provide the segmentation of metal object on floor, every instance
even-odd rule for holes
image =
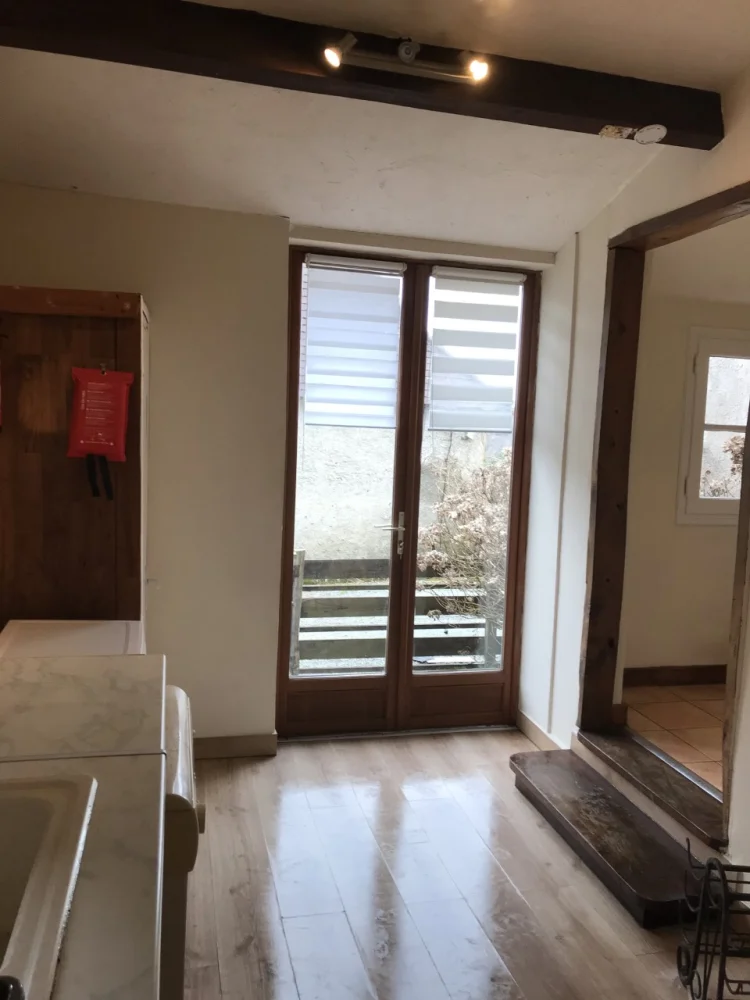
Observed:
[[[685,876],[685,921],[682,940],[677,949],[677,970],[681,983],[688,989],[693,1000],[725,1000],[729,996],[750,996],[750,965],[744,970],[749,978],[743,978],[727,966],[727,959],[750,959],[750,915],[747,910],[750,899],[750,866],[731,865],[716,857],[709,858],[704,864],[692,857],[689,840],[687,846],[689,866]]]
[[[188,874],[193,870],[198,850],[199,835],[203,830],[204,808],[197,800],[194,771],[192,727],[189,698],[183,690],[167,684],[165,702],[166,772],[161,956],[160,969],[160,1000],[182,1000],[184,992],[185,944]]]
[[[24,991],[20,982],[14,977],[1,976],[0,979],[0,1000],[24,1000]]]

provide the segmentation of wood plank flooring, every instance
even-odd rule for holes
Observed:
[[[675,931],[642,931],[514,787],[507,757],[534,747],[517,732],[499,732],[286,744],[272,760],[199,761],[199,785],[207,806],[206,830],[190,885],[186,1000],[572,1000],[685,1000],[674,969]]]

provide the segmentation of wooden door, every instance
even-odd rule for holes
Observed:
[[[510,723],[515,719],[530,463],[538,288],[536,276],[451,268],[425,263],[334,257],[293,251],[291,273],[289,427],[276,727],[282,736]],[[469,553],[474,569],[465,573],[459,557],[450,564],[452,525],[460,525],[464,540],[501,497],[503,517],[487,520],[503,544]],[[497,485],[476,501],[485,504],[474,524],[464,524],[465,491],[486,480]],[[484,581],[501,576],[502,597],[493,601],[490,586],[472,581],[472,573]],[[441,519],[446,531],[439,546],[430,525]],[[334,530],[313,531],[315,521]],[[425,545],[441,558],[426,557]]]

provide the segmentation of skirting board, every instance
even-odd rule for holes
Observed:
[[[194,758],[199,760],[248,757],[264,757],[275,756],[277,752],[277,733],[268,734],[259,734],[239,736],[194,738]]]
[[[623,687],[701,684],[718,684],[725,683],[726,677],[726,665],[704,665],[636,667],[625,668],[623,678]]]
[[[562,748],[553,738],[546,733],[524,713],[519,711],[517,714],[516,724],[518,729],[540,750],[558,750]]]

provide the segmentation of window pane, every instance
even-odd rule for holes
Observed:
[[[701,473],[700,496],[706,498],[740,499],[742,462],[742,450],[744,446],[744,434],[724,431],[704,431]]]
[[[389,587],[393,513],[392,509],[402,276],[308,265],[304,271],[300,373],[300,413],[296,489],[290,675],[300,677],[370,674],[384,674],[390,599]]]
[[[745,426],[748,415],[748,406],[750,402],[750,358],[720,357],[711,357],[709,361],[705,423],[710,424],[735,424]]]
[[[502,670],[502,660],[514,409],[523,287],[498,274],[497,280],[474,280],[460,274],[436,277],[431,282],[428,361],[420,487],[418,573],[415,610],[413,672]]]

